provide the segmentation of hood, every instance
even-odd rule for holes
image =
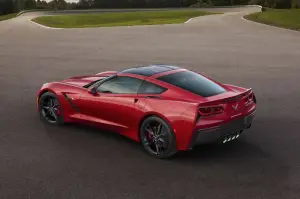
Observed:
[[[78,86],[82,87],[92,82],[103,79],[104,78],[106,77],[92,76],[78,76],[76,77],[72,77],[68,79],[61,81],[63,83],[72,84],[70,85]]]
[[[60,82],[64,83],[71,84],[71,85],[78,86],[82,87],[92,82],[100,80],[115,74],[118,73],[115,71],[104,71],[106,72],[101,72],[94,75],[78,76],[69,78]]]

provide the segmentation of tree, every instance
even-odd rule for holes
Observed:
[[[290,0],[276,0],[276,8],[283,8],[284,9],[293,7],[292,6],[292,1]]]
[[[94,7],[98,7],[96,5],[96,0],[79,0],[79,1],[76,6],[76,8],[82,9],[86,9]]]
[[[40,1],[42,0],[38,0],[36,3],[36,9],[51,9],[51,5],[49,4],[44,0]]]
[[[260,5],[265,7],[274,8],[279,8],[277,9],[284,8],[291,8],[292,6],[292,0],[250,0],[249,4],[255,4]]]
[[[65,9],[67,8],[67,4],[65,0],[53,0],[49,3],[51,8],[55,10],[60,10]]]
[[[300,8],[300,0],[293,0],[292,3],[292,7],[295,8]]]
[[[35,0],[25,0],[25,6],[24,4],[25,8],[26,9],[35,9],[36,5],[36,4]]]
[[[2,15],[9,14],[14,12],[14,4],[13,0],[0,0],[0,15]]]

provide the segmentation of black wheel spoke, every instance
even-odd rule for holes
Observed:
[[[54,99],[56,100],[53,100],[53,107],[55,108],[59,106],[58,100]]]
[[[161,153],[160,148],[158,143],[155,143],[156,153],[159,154]]]
[[[58,119],[57,114],[56,114],[54,110],[53,111],[52,109],[51,114],[57,122]]]
[[[159,123],[156,128],[156,133],[154,133],[158,136],[159,136],[162,128],[162,124],[160,123]]]
[[[144,138],[144,142],[145,146],[147,146],[151,145],[151,140],[149,140],[146,138]]]
[[[162,146],[162,147],[167,148],[168,144],[168,142],[162,138],[159,138],[159,141]]]
[[[46,117],[49,115],[49,110],[47,109],[43,109],[41,110],[45,118]]]
[[[49,110],[51,108],[48,106],[43,105],[42,108],[46,110]]]
[[[53,101],[51,97],[49,100],[49,106],[52,107],[53,107]]]

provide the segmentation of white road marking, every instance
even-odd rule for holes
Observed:
[[[188,23],[194,19],[195,18],[191,18],[185,22],[183,23]]]
[[[50,29],[63,29],[61,28],[56,28],[45,26],[35,22],[30,19],[29,20],[30,22],[34,24],[43,28]]]

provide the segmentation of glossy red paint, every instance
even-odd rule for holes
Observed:
[[[101,128],[111,130],[121,134],[139,142],[139,130],[141,122],[150,115],[156,115],[166,120],[172,128],[176,137],[176,145],[178,150],[188,150],[193,134],[196,130],[212,128],[229,122],[235,119],[246,116],[254,112],[256,108],[256,101],[255,96],[251,89],[244,88],[226,84],[222,84],[213,80],[227,91],[221,94],[210,97],[202,97],[159,80],[157,78],[161,76],[186,70],[181,68],[179,69],[160,73],[150,76],[131,74],[118,73],[114,71],[109,71],[88,76],[73,77],[59,82],[52,82],[43,85],[37,95],[37,102],[41,95],[47,90],[56,94],[60,102],[65,122],[82,122],[95,125]],[[162,86],[168,90],[161,94],[122,94],[100,93],[92,94],[89,88],[85,88],[84,85],[111,76],[111,75],[135,77]],[[216,115],[202,116],[198,121],[199,111],[200,107],[204,108],[214,106],[221,106],[224,112]],[[253,95],[253,100],[249,101],[249,95]],[[239,107],[238,112],[232,108],[237,106]],[[149,98],[149,96],[158,97],[160,98]]]

